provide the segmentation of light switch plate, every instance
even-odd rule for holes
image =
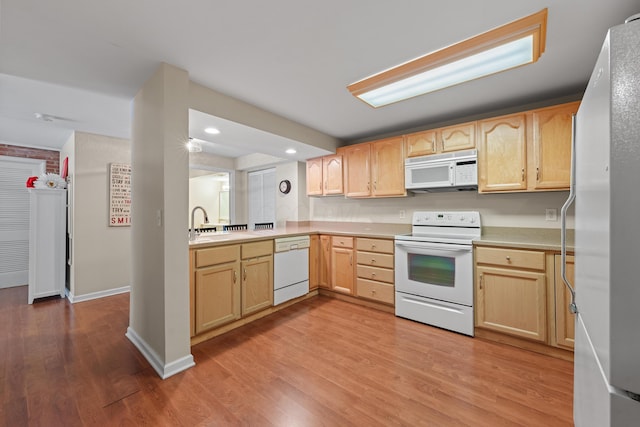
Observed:
[[[547,208],[545,211],[545,220],[548,221],[557,221],[557,209],[555,208]]]

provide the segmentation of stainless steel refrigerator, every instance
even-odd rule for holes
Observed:
[[[607,35],[575,120],[573,185],[568,202],[563,208],[563,227],[571,199],[575,196],[575,300],[577,311],[575,327],[574,418],[576,426],[640,426],[640,18],[636,14],[625,23],[611,28]]]

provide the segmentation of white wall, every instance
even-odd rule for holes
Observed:
[[[131,266],[131,238],[130,227],[109,227],[109,163],[131,163],[130,141],[123,139],[81,132],[76,132],[65,145],[61,152],[61,160],[69,156],[69,174],[71,178],[70,193],[72,247],[71,245],[72,263],[70,270],[70,292],[73,299],[80,299],[97,295],[119,288],[129,286]]]
[[[301,162],[288,162],[276,166],[276,186],[284,179],[291,181],[291,191],[287,194],[283,194],[276,188],[276,226],[283,226],[286,221],[305,221],[309,220],[309,199],[306,195],[306,164]]]
[[[193,365],[193,358],[190,353],[189,260],[188,237],[188,180],[189,156],[184,144],[188,139],[188,72],[163,63],[136,95],[133,102],[132,157],[132,271],[130,321],[126,336],[137,346],[161,377],[170,376]]]
[[[404,198],[358,199],[347,199],[341,196],[311,198],[311,219],[318,221],[377,222],[384,223],[403,223],[410,224],[412,212],[419,210],[476,210],[480,212],[483,226],[504,227],[560,228],[559,216],[561,207],[568,196],[568,191],[557,192],[490,194],[481,194],[465,192],[418,194]],[[545,221],[545,208],[556,208],[558,212],[558,221]],[[400,210],[405,210],[405,218],[400,218]],[[572,217],[568,219],[568,226],[573,227]]]

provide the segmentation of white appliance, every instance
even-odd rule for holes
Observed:
[[[296,236],[275,239],[274,272],[274,305],[278,305],[294,298],[305,295],[309,292],[309,255],[310,239],[308,235]]]
[[[30,217],[29,252],[28,304],[32,304],[34,299],[56,295],[64,298],[65,294],[66,254],[65,240],[66,228],[66,201],[67,191],[63,189],[40,189],[30,188]]]
[[[450,153],[409,158],[405,160],[405,188],[414,192],[470,191],[477,190],[477,150],[466,150]]]
[[[395,235],[395,280],[396,298],[395,315],[472,336],[474,332],[473,289],[473,264],[472,241],[482,235],[479,212],[432,212],[420,211],[413,214],[411,235]]]
[[[563,240],[563,256],[565,256],[566,212],[575,195],[575,302],[577,309],[575,335],[574,396],[574,420],[577,427],[640,426],[640,259],[638,252],[640,229],[637,218],[640,200],[640,19],[609,29],[575,121],[574,178],[569,199],[562,210]]]

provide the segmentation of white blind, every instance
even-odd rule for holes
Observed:
[[[0,166],[0,185],[0,232],[5,231],[23,231],[28,232],[29,226],[29,194],[26,185],[26,181],[30,174],[30,170],[26,170],[22,167],[11,166],[7,163]]]
[[[43,162],[31,161],[25,159],[0,156],[0,288],[10,286],[27,284],[28,275],[29,249],[29,228],[30,196],[26,186],[27,177],[41,174]]]
[[[275,210],[276,186],[275,168],[267,169],[248,173],[248,197],[249,227],[253,228],[255,223],[270,222],[275,223],[276,214]]]

